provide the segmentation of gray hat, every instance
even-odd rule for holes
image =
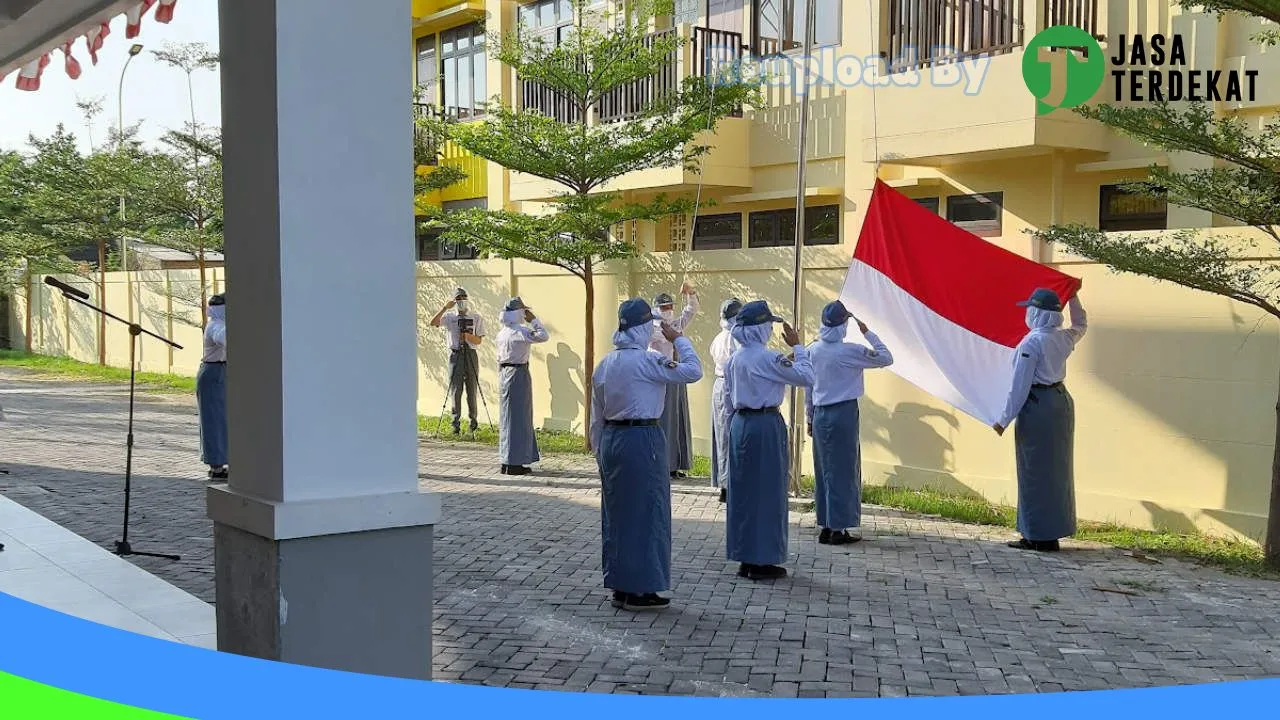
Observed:
[[[225,305],[225,294],[220,294],[222,293],[211,296],[208,301],[209,306],[216,306]]]
[[[655,307],[660,307],[670,305],[674,305],[674,299],[672,295],[664,292],[665,293],[660,293],[654,298],[653,305]]]
[[[736,317],[738,325],[745,326],[752,326],[770,323],[780,323],[784,320],[772,312],[766,301],[756,300],[745,304]]]
[[[518,296],[517,296],[510,299],[504,308],[504,311],[526,310],[530,308],[523,303],[522,299]]]
[[[725,320],[732,320],[741,311],[743,304],[740,300],[735,297],[727,300],[721,305],[721,317]]]
[[[454,300],[468,298],[468,294],[465,288],[459,287],[455,290],[454,296]]]

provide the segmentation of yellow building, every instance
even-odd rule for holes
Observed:
[[[1190,66],[1207,68],[1260,67],[1264,79],[1253,102],[1222,104],[1222,109],[1264,115],[1280,101],[1279,85],[1264,80],[1274,61],[1249,40],[1258,23],[1242,19],[1225,22],[1159,1],[1051,0],[817,0],[813,57],[801,59],[804,0],[677,0],[677,17],[660,19],[655,33],[679,33],[689,41],[658,84],[746,57],[771,59],[755,65],[768,73],[766,106],[721,121],[700,174],[678,169],[635,173],[613,187],[639,198],[661,192],[698,194],[708,202],[698,216],[635,229],[637,239],[650,251],[693,251],[792,245],[799,107],[806,85],[810,102],[807,186],[810,244],[852,243],[879,162],[879,176],[947,218],[1013,250],[1051,261],[1049,250],[1034,247],[1022,230],[1063,222],[1082,222],[1120,231],[1215,225],[1204,213],[1125,196],[1116,184],[1144,177],[1152,163],[1183,169],[1202,166],[1199,158],[1172,157],[1134,144],[1065,110],[1037,117],[1035,100],[1022,81],[1023,47],[1040,29],[1066,20],[1103,39],[1104,52],[1112,52],[1106,38],[1179,34],[1187,40]],[[484,52],[483,33],[513,31],[522,20],[527,29],[553,39],[574,22],[571,0],[416,0],[414,44],[418,82],[431,109],[464,118],[479,116],[486,97],[557,113],[556,100],[521,82]],[[466,167],[469,181],[441,192],[441,203],[529,209],[557,190],[551,183],[510,173],[446,146],[442,162]],[[596,113],[597,122],[626,117],[632,94],[604,104]],[[867,66],[878,57],[887,57],[891,74],[873,89]],[[1103,100],[1112,87],[1109,80],[1098,95]]]
[[[1152,164],[1187,170],[1211,166],[1204,158],[1149,149],[1063,110],[1040,115],[1022,77],[1024,49],[1040,29],[1067,21],[1100,38],[1105,56],[1117,51],[1120,36],[1178,35],[1184,43],[1189,68],[1259,71],[1255,97],[1214,105],[1260,126],[1280,105],[1280,60],[1251,41],[1261,23],[1192,12],[1161,0],[818,0],[812,86],[802,82],[800,0],[679,0],[677,17],[660,20],[653,32],[679,33],[690,41],[656,82],[668,82],[746,56],[767,56],[766,104],[720,122],[700,174],[678,169],[634,173],[612,187],[638,199],[661,192],[702,198],[698,215],[617,229],[647,250],[638,260],[601,265],[596,282],[595,356],[608,352],[615,302],[629,295],[652,296],[690,279],[702,289],[704,309],[688,333],[703,350],[718,330],[713,309],[724,296],[764,297],[781,309],[790,308],[800,100],[808,94],[807,244],[805,267],[803,331],[816,332],[815,310],[838,293],[873,184],[878,177],[957,224],[1004,247],[1083,278],[1093,329],[1072,363],[1072,388],[1077,400],[1077,498],[1081,517],[1140,526],[1192,527],[1258,538],[1265,523],[1280,342],[1274,321],[1250,306],[1133,276],[1118,276],[1059,249],[1039,246],[1024,230],[1077,222],[1117,231],[1149,232],[1190,227],[1230,234],[1229,222],[1202,212],[1126,195],[1117,185],[1145,177]],[[420,413],[437,414],[447,383],[442,342],[425,323],[456,284],[466,285],[479,312],[494,314],[508,295],[519,293],[537,307],[554,340],[534,352],[535,419],[542,428],[581,430],[583,283],[553,268],[518,260],[456,259],[420,264]],[[863,412],[865,481],[929,485],[1012,503],[1015,493],[1011,442],[885,372],[869,378]],[[558,113],[554,100],[523,84],[476,43],[481,27],[502,33],[524,25],[553,39],[574,21],[569,0],[422,0],[414,3],[418,76],[442,111],[470,118],[485,95]],[[445,160],[475,169],[468,184],[445,191],[440,201],[534,212],[556,187],[446,148]],[[708,454],[710,382],[690,388],[695,450]],[[428,239],[420,243],[421,259],[472,258],[466,250],[440,249]],[[626,96],[598,108],[597,123],[628,116]],[[893,72],[873,89],[864,66],[884,56]],[[497,376],[486,366],[481,381],[492,397]],[[1114,86],[1108,76],[1094,100],[1109,100]]]

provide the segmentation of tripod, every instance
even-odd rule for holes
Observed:
[[[478,377],[478,359],[473,352],[468,352],[469,346],[464,339],[460,338],[462,358],[463,362],[461,377],[456,379],[451,372],[450,383],[442,405],[433,439],[438,439],[443,422],[444,414],[449,402],[455,395],[458,383],[462,383],[465,390],[465,379],[470,373],[474,372],[477,379],[476,386],[485,414],[490,426],[494,427],[482,386]],[[474,439],[475,430],[470,431]]]
[[[63,286],[52,278],[46,278],[46,283],[61,288],[64,297],[127,326],[130,334],[130,372],[128,425],[126,443],[125,485],[124,494],[124,514],[121,540],[115,542],[115,553],[119,556],[147,556],[177,561],[181,558],[176,555],[148,552],[135,551],[129,542],[128,538],[132,483],[132,463],[134,440],[133,428],[134,424],[136,388],[136,351],[139,337],[144,333],[176,349],[183,349],[180,345],[159,335],[146,330],[136,323],[129,322],[87,301],[87,293],[83,299],[75,293],[76,289],[70,286]]]

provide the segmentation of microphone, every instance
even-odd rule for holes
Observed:
[[[85,292],[58,280],[51,276],[46,276],[44,279],[45,284],[49,285],[59,290],[65,294],[77,297],[83,300],[88,300],[90,296]]]

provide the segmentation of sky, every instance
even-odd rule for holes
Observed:
[[[103,112],[95,118],[94,141],[101,144],[109,129],[116,126],[120,72],[132,43],[142,43],[145,49],[129,66],[124,85],[124,125],[128,126],[141,120],[141,138],[150,145],[168,130],[181,128],[190,121],[186,76],[182,71],[159,62],[149,51],[162,48],[165,43],[204,42],[215,52],[218,46],[217,0],[184,0],[176,5],[173,21],[167,25],[155,22],[151,11],[143,21],[141,34],[131,41],[125,38],[125,21],[122,14],[111,22],[111,32],[99,54],[99,64],[92,66],[83,39],[77,39],[72,52],[83,68],[79,80],[71,80],[64,71],[61,51],[53,52],[38,92],[19,91],[15,86],[16,71],[0,82],[0,149],[26,149],[29,135],[48,136],[61,123],[78,137],[82,149],[88,149],[85,119],[76,105],[77,98],[103,98]],[[219,77],[216,71],[198,71],[193,78],[196,117],[200,124],[212,126],[221,125]]]

